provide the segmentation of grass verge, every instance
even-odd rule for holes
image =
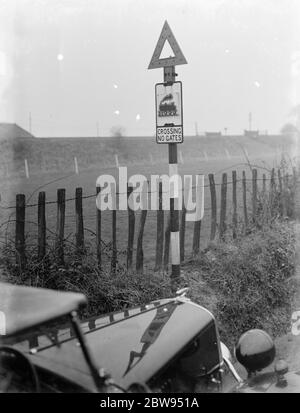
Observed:
[[[189,263],[186,273],[186,279],[191,288],[191,294],[193,299],[200,304],[207,306],[214,314],[218,322],[222,340],[230,345],[234,344],[240,335],[245,331],[252,328],[262,328],[274,337],[285,333],[290,326],[291,305],[294,288],[292,278],[294,272],[295,240],[292,223],[274,221],[272,226],[255,231],[240,239],[233,241],[210,243],[207,249],[195,259]],[[199,283],[203,285],[203,289],[199,288]]]

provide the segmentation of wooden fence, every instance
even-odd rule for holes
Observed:
[[[259,179],[257,169],[252,169],[250,178],[246,179],[246,172],[242,171],[242,178],[238,179],[236,171],[232,171],[230,182],[227,173],[223,173],[221,183],[216,185],[214,174],[208,174],[208,184],[210,196],[210,241],[217,239],[224,240],[229,236],[236,239],[240,230],[246,233],[254,226],[261,225],[263,219],[269,219],[276,214],[284,217],[296,214],[293,207],[296,190],[298,173],[295,167],[292,174],[283,174],[281,170],[275,171],[274,168],[268,178],[265,172]],[[79,258],[84,253],[85,249],[83,198],[84,200],[82,188],[76,188],[75,197],[67,201],[65,189],[57,189],[56,213],[55,252],[58,264],[65,265],[65,225],[66,217],[65,210],[66,202],[75,201],[75,251]],[[141,210],[137,224],[136,221],[137,213],[128,207],[128,231],[126,263],[128,270],[135,270],[140,273],[143,271],[144,263],[143,242],[148,210]],[[158,195],[158,209],[156,213],[156,237],[155,256],[154,271],[167,270],[169,262],[170,236],[170,217],[169,212],[163,210],[162,193],[162,184],[160,181]],[[16,197],[16,206],[15,243],[16,259],[22,269],[26,265],[26,244],[25,240],[26,204],[25,195],[19,193]],[[38,196],[38,204],[29,206],[37,206],[37,228],[37,255],[39,260],[43,260],[47,252],[46,235],[47,228],[46,221],[46,205],[53,202],[46,202],[46,192],[40,192]],[[95,233],[95,250],[98,265],[101,269],[103,262],[102,235],[103,213],[95,207],[96,212]],[[117,210],[111,211],[112,216],[110,265],[112,275],[116,272],[118,260],[117,241]],[[186,211],[184,206],[181,211],[180,230],[180,255],[181,263],[185,260],[187,253],[185,249],[186,239]],[[195,255],[200,252],[201,220],[194,223],[192,250],[188,255]],[[237,191],[237,182],[241,182],[242,193],[240,195],[242,206],[238,212]],[[136,248],[135,267],[134,264],[134,238],[136,224],[138,225]],[[227,190],[229,185],[232,185],[232,198],[229,209]],[[95,193],[87,197],[96,197],[102,189],[97,187]],[[220,206],[217,208],[217,194],[220,186]],[[132,188],[128,187],[127,198],[131,194]]]

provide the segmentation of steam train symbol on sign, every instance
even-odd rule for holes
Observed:
[[[159,105],[159,109],[158,113],[159,117],[178,116],[177,107],[174,101],[173,94],[171,93],[169,94],[167,94],[161,101]]]

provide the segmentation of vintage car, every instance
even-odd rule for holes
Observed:
[[[300,391],[300,373],[288,373],[287,365],[283,360],[279,361],[272,372],[256,373],[272,363],[275,356],[275,347],[270,337],[263,330],[251,330],[242,335],[235,350],[236,357],[249,373],[247,379],[242,379],[234,367],[229,350],[220,340],[215,318],[208,310],[190,301],[186,296],[187,288],[179,290],[175,297],[151,303],[141,307],[80,321],[77,314],[80,307],[86,304],[86,297],[78,293],[64,292],[0,283],[0,392],[99,392],[103,393],[122,392],[164,393],[239,392],[275,392]]]

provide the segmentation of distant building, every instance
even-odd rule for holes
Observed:
[[[0,140],[21,139],[31,139],[35,137],[30,133],[16,124],[14,123],[0,123]]]
[[[221,132],[205,132],[205,137],[213,138],[217,138],[222,136]]]
[[[259,136],[259,132],[258,130],[254,131],[256,130],[244,130],[244,136],[247,137],[254,138]]]

